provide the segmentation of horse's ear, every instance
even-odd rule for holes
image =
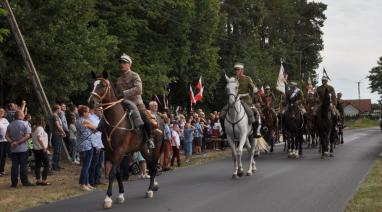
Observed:
[[[108,73],[105,69],[102,73],[102,75],[104,79],[108,79]]]
[[[227,83],[230,79],[225,73],[226,82],[227,80]]]
[[[97,78],[95,73],[93,72],[95,71],[91,71],[91,75],[93,79],[96,79]]]

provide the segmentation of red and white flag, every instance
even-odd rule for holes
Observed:
[[[196,103],[196,101],[192,88],[190,84],[190,91],[189,92],[191,105]]]
[[[264,93],[265,95],[264,89],[262,85],[259,93],[260,96],[264,96]]]
[[[197,84],[196,83],[196,88],[200,90],[202,89],[202,77],[201,75]]]
[[[195,100],[197,101],[201,101],[203,97],[204,86],[203,88],[202,86],[197,94],[196,93]]]

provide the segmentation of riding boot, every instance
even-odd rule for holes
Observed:
[[[261,132],[260,131],[262,126],[261,119],[258,120],[260,121],[252,123],[252,128],[254,133],[252,134],[256,135],[253,137],[258,138],[262,137],[261,136]]]
[[[140,111],[141,116],[144,124],[143,126],[145,133],[146,131],[147,139],[147,143],[149,148],[151,149],[155,148],[154,140],[153,137],[152,132],[152,128],[151,124],[148,119],[145,113],[145,111]]]

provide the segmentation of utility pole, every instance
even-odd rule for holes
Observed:
[[[52,111],[49,103],[38,75],[32,59],[29,53],[29,51],[26,45],[18,25],[12,10],[8,1],[9,0],[0,0],[2,6],[7,12],[6,17],[16,41],[17,45],[22,56],[27,69],[30,75],[31,80],[42,108],[47,121],[51,117]],[[66,147],[64,143],[63,144],[64,150],[69,160],[71,160],[71,158]],[[51,128],[52,130],[52,125]]]

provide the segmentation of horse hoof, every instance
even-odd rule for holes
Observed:
[[[120,204],[124,203],[125,200],[124,195],[123,193],[120,193],[116,199],[116,201],[119,205]]]
[[[159,190],[159,186],[158,185],[154,185],[152,188],[153,191],[158,191]]]
[[[247,171],[246,176],[252,176],[252,172],[250,172],[252,171],[248,172]]]
[[[146,198],[153,198],[154,194],[154,192],[150,190],[151,191],[146,191]]]
[[[332,153],[331,152],[329,156],[331,157],[334,157],[334,154]]]
[[[235,174],[233,174],[232,177],[232,179],[236,179],[235,180],[240,178]]]
[[[104,203],[103,208],[106,209],[111,209],[112,207],[112,200],[109,198],[108,198],[104,200]]]
[[[254,170],[253,168],[252,173],[255,174],[257,170],[255,168]]]
[[[243,171],[239,171],[237,175],[237,176],[241,177],[245,174],[244,173]]]

